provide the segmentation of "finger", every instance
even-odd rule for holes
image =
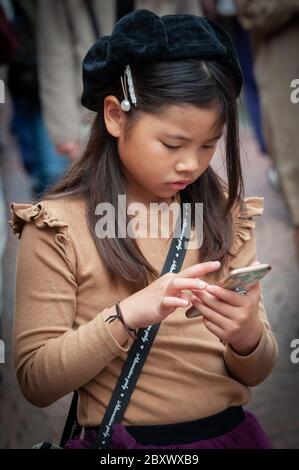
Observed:
[[[203,315],[205,323],[207,321],[213,323],[218,329],[222,330],[223,335],[227,329],[228,330],[230,322],[230,320],[226,317],[221,314],[220,314],[204,304],[200,305],[200,310]]]
[[[200,304],[203,302],[196,296],[192,293],[191,292],[190,300],[193,305],[194,303],[194,305],[199,303]]]
[[[198,291],[194,294],[201,300],[203,304],[209,307],[220,314],[228,318],[232,318],[232,317],[235,313],[235,309],[241,307],[239,306],[237,307],[224,302],[216,297],[205,291]]]
[[[220,327],[216,325],[212,322],[207,320],[204,318],[204,323],[207,329],[217,337],[218,337],[219,340],[223,340],[224,336],[224,332],[223,331]]]
[[[207,286],[206,290],[218,299],[232,306],[240,307],[240,306],[244,305],[244,298],[238,293],[228,289],[223,288],[219,286],[213,285],[207,285]]]
[[[184,270],[180,272],[180,277],[192,278],[197,277],[216,271],[220,268],[221,265],[219,261],[212,261],[210,262],[200,263],[189,267]]]
[[[171,308],[175,308],[184,307],[188,306],[189,302],[185,299],[183,299],[179,297],[175,297],[165,296],[167,297],[163,297],[161,301],[161,307]]]
[[[176,295],[179,291],[184,290],[200,289],[204,289],[206,287],[206,283],[198,279],[189,278],[187,279],[179,277],[174,277],[169,283],[166,289],[167,296],[168,295]]]
[[[250,266],[253,266],[261,264],[259,261],[255,261],[251,263]]]
[[[190,303],[190,297],[189,295],[182,292],[179,294],[179,297],[188,301],[188,306]]]

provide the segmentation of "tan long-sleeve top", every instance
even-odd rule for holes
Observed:
[[[21,237],[17,263],[15,315],[13,338],[15,367],[20,386],[25,397],[34,405],[45,407],[77,388],[80,393],[78,419],[81,426],[94,426],[100,423],[133,340],[123,330],[124,340],[120,341],[120,332],[115,328],[123,328],[120,322],[104,323],[105,316],[115,313],[114,303],[130,295],[122,285],[112,290],[108,276],[91,236],[85,219],[86,207],[84,202],[73,197],[42,201],[35,205],[11,204],[13,231]],[[240,356],[206,329],[201,316],[190,320],[184,316],[185,308],[179,308],[162,323],[122,421],[124,425],[163,424],[194,420],[214,414],[230,406],[246,404],[250,398],[250,388],[264,380],[273,369],[277,356],[277,344],[268,322],[261,295],[260,304],[260,315],[263,321],[263,331],[261,339],[255,350],[247,356]],[[233,211],[234,235],[231,251],[236,257],[227,256],[221,275],[225,276],[229,269],[246,266],[256,259],[253,216],[263,214],[263,198],[251,197],[245,199],[248,215],[244,218],[237,206]],[[137,239],[142,252],[157,270],[161,272],[171,239]],[[199,253],[196,248],[187,251],[182,269],[197,263]],[[217,283],[219,275],[213,273],[203,277],[207,282]]]

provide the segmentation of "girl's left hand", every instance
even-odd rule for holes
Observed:
[[[262,334],[262,322],[259,316],[259,303],[260,291],[259,282],[247,291],[246,296],[241,294],[215,285],[207,285],[206,289],[199,291],[192,291],[195,295],[190,298],[192,303],[203,315],[204,323],[208,330],[214,334],[222,341],[229,343],[235,352],[241,355],[248,355],[255,349],[259,342]]]

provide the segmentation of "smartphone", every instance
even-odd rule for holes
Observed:
[[[242,268],[235,269],[231,271],[226,278],[217,284],[218,285],[224,288],[238,292],[242,294],[245,294],[247,290],[255,284],[265,276],[273,268],[268,264],[260,264],[258,265],[250,266]],[[185,313],[187,318],[193,318],[201,315],[201,312],[192,305]]]
[[[221,287],[238,292],[244,293],[266,275],[272,268],[269,264],[258,264],[260,265],[251,266],[243,268],[233,269],[225,279],[218,283]]]

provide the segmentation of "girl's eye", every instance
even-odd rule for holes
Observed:
[[[165,147],[169,149],[174,149],[172,150],[177,149],[178,149],[182,146],[172,146],[167,144],[163,142],[162,143]]]
[[[203,145],[203,148],[208,149],[214,148],[216,144],[213,144],[209,145]]]

